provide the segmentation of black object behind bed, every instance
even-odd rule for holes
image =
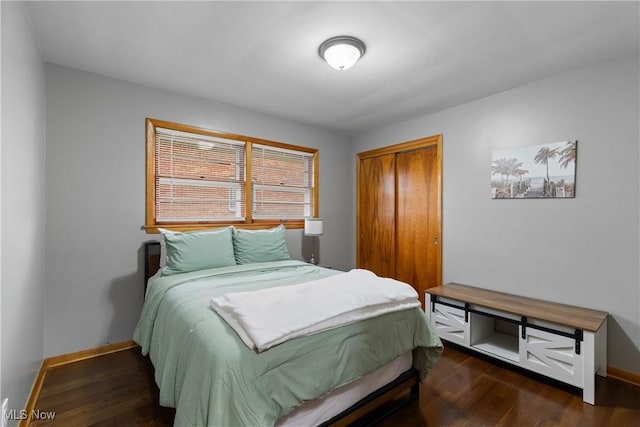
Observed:
[[[144,288],[146,292],[147,283],[150,277],[151,277],[158,271],[160,264],[160,242],[156,241],[148,241],[144,243]]]

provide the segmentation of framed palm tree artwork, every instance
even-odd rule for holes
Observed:
[[[577,157],[577,140],[566,141],[501,150],[494,150],[492,154],[491,175],[491,198],[496,199],[551,198],[575,198],[576,165]]]

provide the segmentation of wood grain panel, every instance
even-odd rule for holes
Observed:
[[[424,292],[427,288],[440,285],[439,271],[440,273],[440,241],[438,191],[438,151],[436,145],[398,153],[396,157],[396,192],[397,196],[396,229],[396,278],[412,285],[418,293],[424,305]]]
[[[450,283],[443,286],[427,289],[427,293],[485,307],[533,319],[542,320],[596,333],[607,317],[609,313],[601,311],[536,299],[454,283]]]
[[[395,170],[395,155],[389,154],[381,156],[363,159],[358,164],[357,232],[358,236],[358,256],[357,263],[358,267],[370,270],[381,276],[388,277],[394,277],[395,273]]]
[[[609,366],[607,369],[607,375],[612,378],[632,384],[640,387],[640,374],[635,373],[627,371],[617,368]]]
[[[424,305],[424,289],[442,284],[441,258],[442,231],[442,134],[428,137],[358,153],[356,166],[357,186],[357,266],[371,270],[379,274],[395,278],[412,284],[418,292],[420,300]],[[392,162],[393,157],[394,189],[385,189],[384,197],[379,194],[380,190],[374,184],[381,174],[381,159],[388,163]],[[382,228],[391,235],[382,239],[376,238]],[[374,231],[370,231],[372,218],[376,218],[379,222]],[[372,192],[375,187],[378,193]]]

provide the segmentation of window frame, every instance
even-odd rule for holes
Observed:
[[[145,184],[146,192],[145,205],[146,215],[145,224],[141,227],[148,233],[159,233],[159,227],[176,231],[190,231],[201,230],[232,225],[238,228],[254,229],[261,228],[270,228],[282,224],[289,229],[299,229],[304,228],[304,218],[296,219],[253,219],[252,193],[254,186],[251,178],[252,158],[252,149],[254,144],[308,153],[313,156],[313,182],[311,195],[313,199],[312,216],[317,218],[319,211],[319,149],[300,146],[241,135],[218,131],[156,119],[146,118],[146,180]],[[156,185],[156,128],[162,128],[184,132],[245,142],[245,160],[245,216],[241,219],[229,221],[210,221],[188,222],[156,221]]]

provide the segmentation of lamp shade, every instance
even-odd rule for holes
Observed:
[[[304,229],[304,234],[308,236],[318,236],[323,234],[323,220],[320,218],[305,218]]]

